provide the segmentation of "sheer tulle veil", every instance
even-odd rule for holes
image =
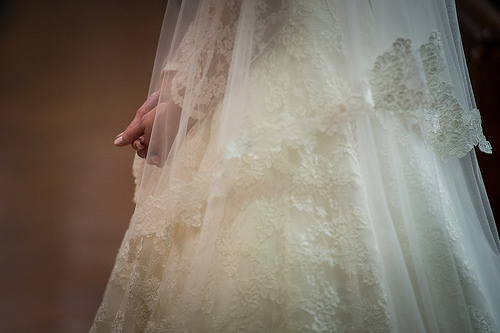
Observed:
[[[214,152],[224,158],[229,142],[240,134],[239,126],[252,111],[248,99],[254,98],[246,88],[249,72],[252,65],[298,6],[292,1],[281,0],[259,1],[207,1],[193,0],[187,1],[175,0],[168,3],[154,67],[149,93],[161,92],[160,104],[172,105],[171,81],[176,81],[179,96],[174,105],[182,107],[182,114],[179,126],[169,126],[164,123],[173,120],[159,116],[152,139],[152,156],[155,160],[147,173],[158,173],[156,158],[161,155],[162,173],[176,172],[163,164],[167,158],[171,161],[184,140],[193,119],[202,118],[207,108],[220,107],[223,111],[219,133],[219,142]],[[484,224],[484,229],[493,247],[500,247],[494,222],[472,147],[479,144],[481,151],[491,153],[491,147],[481,134],[480,119],[470,119],[479,116],[472,113],[476,107],[463,52],[459,29],[453,0],[424,0],[420,1],[388,0],[366,0],[362,1],[322,1],[331,12],[337,30],[328,47],[342,47],[343,53],[332,55],[332,80],[340,80],[352,89],[351,93],[365,102],[364,108],[374,107],[373,94],[370,85],[373,75],[373,68],[377,58],[390,50],[398,39],[404,38],[413,45],[412,56],[419,58],[418,47],[429,42],[429,37],[433,35],[440,39],[440,54],[443,68],[440,74],[444,82],[450,82],[453,95],[463,112],[456,114],[463,119],[468,130],[461,132],[438,133],[444,142],[441,148],[442,158],[459,157],[458,161],[467,171],[464,193],[473,194],[473,203]],[[426,81],[422,64],[418,63],[413,70],[422,72],[413,74]],[[434,123],[434,131],[439,131],[440,124]],[[143,186],[163,186],[155,182]],[[221,42],[228,43],[222,51]],[[176,133],[165,133],[169,128]],[[423,118],[417,121],[424,122],[430,119]],[[189,36],[184,38],[189,29]]]
[[[206,332],[211,331],[357,331],[365,326],[381,332],[483,331],[500,329],[498,286],[500,281],[499,240],[473,148],[490,154],[492,148],[482,133],[480,113],[475,104],[461,42],[453,0],[227,0],[169,0],[167,7],[149,93],[161,93],[147,158],[134,160],[137,207],[123,243],[93,330],[109,327],[126,330]]]

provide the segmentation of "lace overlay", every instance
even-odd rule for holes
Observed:
[[[188,93],[190,97],[196,96],[190,107],[193,111],[189,116],[194,119],[199,119],[205,116],[206,110],[213,109],[223,96],[227,81],[227,74],[230,64],[241,0],[227,0],[222,7],[217,1],[207,1],[199,11],[199,16],[205,17],[197,17],[188,29],[175,53],[174,59],[166,64],[164,69],[165,75],[173,71],[171,95],[172,101],[180,107],[184,106],[184,94]],[[185,90],[187,84],[194,88],[187,92]],[[211,15],[203,15],[208,11]]]
[[[208,7],[211,30],[200,31],[195,23],[185,35],[175,59],[165,70],[174,72],[171,95],[177,105],[184,106],[187,92],[198,96],[190,117],[198,119],[175,155],[176,166],[167,177],[156,169],[149,175],[148,182],[161,184],[160,189],[138,204],[117,258],[103,302],[91,331],[190,332],[430,332],[447,331],[494,332],[497,328],[464,241],[466,236],[442,167],[444,158],[463,156],[476,145],[486,153],[492,150],[482,133],[478,109],[466,110],[459,104],[447,75],[438,34],[432,34],[428,43],[415,50],[410,39],[397,39],[390,50],[373,59],[369,80],[342,80],[348,59],[338,14],[327,2],[297,0],[284,7],[268,9],[262,1],[258,10],[270,11],[263,24],[262,36],[268,27],[279,28],[260,46],[256,45],[246,88],[250,99],[242,107],[249,108],[236,136],[221,150],[217,150],[228,68],[237,27],[238,1],[229,1],[223,11]],[[376,163],[381,175],[376,179],[369,173]],[[204,53],[210,43],[217,45],[215,54]],[[192,92],[184,91],[191,79],[196,83]],[[192,78],[183,68],[196,67]],[[136,164],[136,173],[141,174],[144,164]],[[290,14],[282,21],[281,13],[285,10]]]
[[[466,110],[462,107],[454,96],[453,87],[446,77],[447,68],[442,53],[442,45],[437,33],[433,33],[430,37],[428,43],[420,47],[419,52],[413,49],[410,40],[398,39],[393,45],[393,49],[378,57],[373,68],[371,81],[372,91],[376,109],[388,111],[403,117],[409,126],[418,126],[424,137],[442,157],[454,156],[462,157],[466,154],[477,144],[482,152],[491,153],[491,146],[482,133],[480,114],[477,109]],[[419,73],[425,73],[424,77]]]

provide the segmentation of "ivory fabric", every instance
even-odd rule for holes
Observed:
[[[161,92],[147,160],[135,159],[137,207],[127,231],[91,332],[500,332],[500,265],[498,236],[475,157],[474,146],[489,154],[492,148],[482,133],[480,114],[475,105],[462,49],[453,1],[443,0],[275,0],[228,0],[169,1],[149,93]]]

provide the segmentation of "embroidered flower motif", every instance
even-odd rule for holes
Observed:
[[[433,33],[429,38],[429,42],[421,46],[419,50],[414,50],[410,40],[400,39],[396,40],[391,50],[378,57],[373,67],[370,81],[376,110],[380,112],[389,112],[401,115],[408,125],[413,126],[417,125],[425,138],[443,158],[451,156],[461,157],[467,154],[476,144],[482,152],[491,153],[491,146],[482,133],[481,121],[479,111],[474,108],[467,109],[463,107],[455,96],[452,84],[448,78],[447,67],[440,39],[437,33]],[[424,77],[420,74],[423,69]]]

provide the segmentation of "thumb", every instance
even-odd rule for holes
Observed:
[[[139,121],[131,126],[130,126],[122,133],[118,135],[114,141],[114,144],[119,147],[125,146],[131,144],[137,139],[144,134],[144,130],[145,130],[143,123]]]

